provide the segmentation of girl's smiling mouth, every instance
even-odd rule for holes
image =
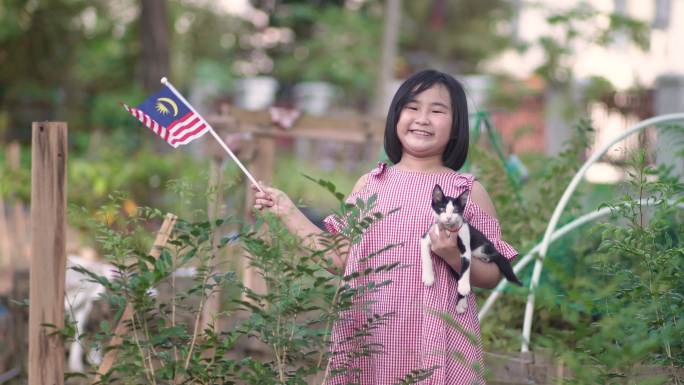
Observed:
[[[434,135],[433,133],[426,130],[418,129],[409,129],[409,133],[410,133],[421,136],[430,136]]]

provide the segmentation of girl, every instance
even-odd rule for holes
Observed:
[[[399,381],[414,369],[434,369],[431,376],[420,383],[446,385],[483,383],[483,356],[474,294],[469,295],[467,311],[461,315],[456,313],[458,283],[455,272],[461,272],[461,260],[455,237],[441,232],[438,236],[430,232],[436,281],[430,288],[422,284],[419,240],[433,222],[433,211],[431,207],[432,188],[439,183],[447,196],[456,197],[465,190],[470,191],[464,219],[484,233],[507,259],[513,259],[518,253],[500,238],[500,229],[492,202],[482,185],[471,175],[458,172],[466,160],[469,141],[468,114],[465,93],[460,83],[448,74],[432,70],[426,70],[413,75],[400,86],[391,103],[387,117],[384,141],[385,150],[393,166],[382,164],[359,179],[348,198],[351,204],[359,197],[366,201],[373,194],[378,195],[375,210],[384,213],[399,207],[398,211],[373,224],[364,234],[362,241],[350,250],[347,261],[342,254],[331,255],[336,266],[345,269],[345,275],[369,267],[398,262],[407,267],[385,272],[381,280],[390,279],[392,283],[363,298],[370,303],[370,314],[392,315],[364,341],[364,345],[379,346],[379,352],[366,357],[334,356],[332,366],[344,365],[361,371],[349,371],[332,379],[331,384],[359,383],[365,385],[390,385]],[[291,231],[304,239],[314,239],[321,231],[304,216],[284,193],[276,189],[266,188],[264,193],[256,192],[254,207],[259,210],[266,209],[279,216]],[[334,328],[332,350],[336,352],[353,350],[351,336],[369,315],[359,310],[345,315]],[[497,266],[472,258],[471,281],[474,286],[493,289],[501,278]],[[331,216],[324,220],[327,231],[338,233],[345,219]],[[366,261],[359,260],[387,244],[402,244]],[[447,313],[460,327],[451,326],[439,315]]]

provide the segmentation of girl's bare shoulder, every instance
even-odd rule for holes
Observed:
[[[480,208],[492,217],[497,218],[495,208],[491,199],[489,195],[484,187],[478,180],[474,180],[472,185],[471,194],[471,198],[473,202],[477,204]]]

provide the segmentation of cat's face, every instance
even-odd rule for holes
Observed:
[[[458,198],[454,198],[446,196],[440,186],[437,184],[434,188],[432,194],[432,207],[434,211],[435,221],[440,224],[445,228],[450,229],[457,229],[461,227],[463,223],[463,214],[469,193],[466,191],[461,194]]]

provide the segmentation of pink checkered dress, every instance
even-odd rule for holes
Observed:
[[[399,207],[399,211],[374,224],[368,229],[360,243],[352,248],[345,269],[345,274],[399,261],[404,267],[358,279],[352,286],[371,281],[380,282],[391,279],[390,284],[373,293],[368,293],[358,300],[358,307],[342,314],[333,331],[332,352],[350,352],[360,349],[360,343],[377,351],[369,357],[356,357],[338,353],[332,360],[331,367],[343,365],[359,370],[333,376],[329,384],[391,385],[397,383],[413,370],[438,367],[430,377],[419,383],[440,385],[483,384],[483,355],[474,294],[469,295],[467,312],[456,314],[457,282],[449,266],[434,254],[435,282],[432,287],[426,287],[421,280],[419,241],[432,222],[431,191],[438,182],[447,196],[457,197],[463,191],[472,189],[473,175],[451,171],[435,173],[427,173],[402,170],[381,163],[370,173],[366,187],[346,198],[352,204],[358,196],[365,200],[377,193],[376,211],[384,213]],[[518,252],[502,240],[498,222],[469,199],[465,212],[466,220],[488,237],[506,258],[513,259]],[[371,336],[350,340],[372,314],[389,315],[380,327],[370,331]],[[331,215],[323,221],[329,232],[339,232],[344,220]],[[361,258],[391,243],[404,244],[365,261]],[[433,312],[447,313],[459,324],[462,330],[447,323]],[[368,304],[364,310],[362,302]]]

